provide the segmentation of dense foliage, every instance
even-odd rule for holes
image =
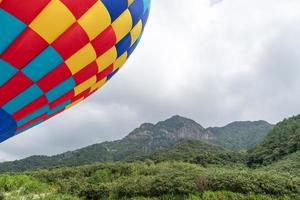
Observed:
[[[275,126],[271,132],[267,135],[263,142],[249,152],[250,153],[248,163],[249,166],[256,166],[267,165],[275,162],[280,160],[285,157],[300,150],[300,115],[287,119],[286,119]]]
[[[214,137],[212,141],[213,142],[222,146],[229,149],[238,151],[252,148],[256,145],[260,143],[268,133],[273,127],[273,125],[272,125],[267,122],[263,121],[259,121],[253,122],[246,121],[244,122],[234,122],[229,124],[224,127],[218,128],[219,127],[213,128],[209,128],[208,130],[214,133]]]
[[[20,173],[0,175],[0,199],[37,199],[54,200],[58,199],[75,200],[81,199],[110,200],[241,200],[289,200],[300,199],[300,160],[299,139],[300,117],[295,117],[278,123],[262,143],[248,152],[243,153],[230,150],[218,145],[210,143],[206,140],[210,138],[210,131],[186,119],[181,119],[177,117],[161,122],[156,125],[146,123],[121,140],[94,145],[80,150],[51,157],[39,156],[34,156],[22,161],[0,164],[0,171],[24,171],[46,166],[49,168]],[[82,164],[89,164],[84,166],[76,166]],[[238,129],[236,124],[233,130]],[[100,162],[92,164],[95,160]],[[71,167],[58,167],[60,166],[73,166]],[[121,162],[117,160],[125,160]]]
[[[210,167],[208,168],[193,164],[178,162],[167,162],[155,163],[151,161],[146,162],[126,163],[103,163],[73,168],[60,168],[49,170],[41,170],[33,172],[28,172],[22,175],[15,174],[0,176],[0,186],[3,199],[27,197],[34,195],[38,199],[111,199],[109,200],[130,199],[143,200],[150,199],[184,199],[191,200],[202,199],[206,200],[247,199],[267,200],[276,199],[293,199],[300,198],[300,179],[285,173],[279,173],[265,172],[243,168]]]
[[[235,165],[239,164],[243,164],[245,160],[245,156],[241,153],[236,152],[228,150],[220,146],[215,145],[204,141],[194,140],[184,140],[177,143],[177,144],[166,150],[161,150],[145,158],[147,158],[156,161],[170,161],[172,160],[181,161],[199,164],[204,166],[213,164],[216,165],[228,165],[232,164]]]
[[[261,169],[265,170],[271,170],[287,172],[293,175],[298,176],[300,177],[300,151],[297,151],[297,152],[287,156],[277,162],[274,163],[270,165],[266,166]]]

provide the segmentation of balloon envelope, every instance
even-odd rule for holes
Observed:
[[[150,0],[0,0],[0,136],[1,142],[46,120],[82,101],[106,83],[122,67],[137,45],[145,26],[149,12]]]

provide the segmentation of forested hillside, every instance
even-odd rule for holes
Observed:
[[[252,148],[263,140],[264,138],[273,127],[274,126],[265,121],[258,121],[254,122],[247,121],[243,122],[234,122],[227,125],[223,127],[208,128],[208,130],[214,133],[214,137],[211,141],[222,146],[230,149],[239,151],[240,150],[244,150]]]
[[[268,170],[275,170],[281,172],[287,172],[293,175],[298,176],[300,177],[300,151],[298,151],[296,152],[286,156],[282,159],[272,164],[266,166],[261,169]]]
[[[256,122],[237,122],[226,126],[224,132],[212,133],[212,128],[206,129],[192,120],[176,116],[157,124],[144,124],[133,131],[123,139],[115,142],[107,142],[90,146],[86,148],[51,157],[41,156],[35,156],[19,161],[4,163],[0,165],[0,170],[4,172],[13,171],[27,171],[22,172],[5,174],[0,175],[0,199],[42,199],[53,200],[60,199],[77,200],[81,199],[94,200],[210,200],[296,200],[300,199],[300,176],[299,125],[299,116],[284,120],[276,125],[259,145],[248,151],[234,151],[217,144],[212,143],[215,134],[230,136],[232,142],[235,135],[242,134],[237,141],[243,138],[252,138],[243,133],[247,132],[251,135],[256,135],[254,129],[258,130],[269,129],[269,125],[262,121]],[[37,168],[48,168],[34,171],[28,171]],[[243,132],[241,127],[249,127]],[[89,165],[74,167],[84,163]],[[255,127],[250,127],[256,123]]]
[[[284,158],[300,150],[300,115],[296,116],[282,121],[282,122],[278,123],[266,137],[258,146],[254,148],[249,151],[249,155],[248,166],[255,166],[266,165],[271,164]]]
[[[134,158],[157,157],[157,159],[166,158],[173,158],[173,156],[166,156],[168,153],[161,153],[165,150],[172,148],[170,151],[185,152],[193,151],[188,155],[175,155],[178,156],[183,156],[187,159],[195,159],[197,153],[198,159],[205,159],[205,163],[210,158],[212,163],[219,157],[226,157],[221,160],[228,160],[228,155],[231,150],[239,150],[251,147],[261,140],[273,126],[268,123],[263,121],[251,122],[238,122],[232,123],[224,127],[206,129],[202,126],[193,120],[178,116],[174,116],[166,120],[156,124],[146,123],[135,129],[125,137],[123,139],[111,142],[104,142],[99,144],[95,144],[81,149],[53,156],[33,156],[22,160],[11,162],[0,163],[0,172],[15,171],[23,171],[43,168],[47,168],[65,166],[77,166],[85,164],[91,164],[95,162],[108,162],[130,160]],[[185,143],[181,143],[182,140],[192,140],[205,141],[206,143],[199,142],[198,146],[191,143],[190,149],[181,150],[184,146],[189,147]],[[218,144],[219,147],[214,146],[212,143]],[[216,153],[215,148],[222,153]],[[206,147],[210,147],[208,152]],[[236,153],[232,155],[235,157]],[[229,148],[230,150],[224,149]]]
[[[237,165],[238,163],[243,164],[245,160],[245,155],[241,153],[232,151],[224,148],[220,146],[209,143],[204,141],[194,140],[184,140],[179,142],[170,148],[165,150],[158,151],[151,155],[145,158],[156,161],[181,161],[199,164],[204,166],[212,164],[215,165],[228,165],[232,164]]]

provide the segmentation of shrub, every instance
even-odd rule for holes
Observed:
[[[105,184],[100,184],[96,185],[90,184],[82,188],[80,193],[79,196],[85,199],[94,200],[103,199],[109,197],[110,193],[111,193],[111,189],[110,189],[109,185]]]
[[[260,194],[283,195],[287,194],[288,195],[298,193],[300,192],[300,182],[287,174],[276,174],[265,172],[257,172],[249,170],[236,171],[232,170],[223,170],[219,169],[207,173],[206,176],[207,180],[205,181],[209,184],[201,185],[201,181],[203,181],[203,177],[198,178],[196,182],[199,190],[199,186],[204,186],[198,191],[202,192],[204,190],[212,190],[217,191],[224,190],[241,193],[255,193]]]

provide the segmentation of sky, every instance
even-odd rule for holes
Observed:
[[[300,58],[299,54],[300,44],[300,0],[294,0],[260,0],[211,0],[152,0],[152,7],[149,19],[143,38],[137,49],[125,66],[107,85],[91,97],[82,103],[46,122],[1,144],[0,145],[0,161],[6,161],[19,159],[32,155],[52,155],[79,148],[96,143],[120,139],[144,122],[155,123],[175,115],[180,115],[193,119],[205,127],[214,126],[222,126],[233,121],[252,120],[265,120],[271,123],[276,123],[283,119],[300,113]]]

